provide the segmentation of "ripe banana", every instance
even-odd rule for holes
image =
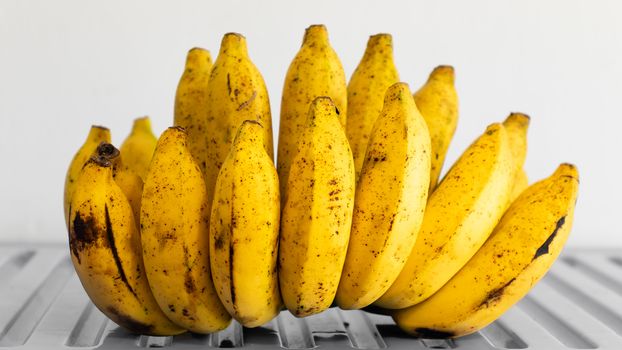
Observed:
[[[509,205],[515,167],[506,130],[502,124],[496,123],[489,126],[486,130],[463,154],[453,166],[431,196],[428,202],[421,230],[408,261],[393,284],[383,296],[376,302],[376,306],[391,309],[399,309],[414,305],[428,298],[444,285],[477,251],[488,237]]]
[[[207,196],[202,172],[194,160],[188,146],[188,136],[182,127],[170,127],[161,135],[145,182],[141,212],[141,238],[145,268],[151,289],[160,307],[169,318],[178,325],[193,332],[200,333],[210,333],[226,328],[231,318],[218,298],[211,279],[209,264],[209,233]]]
[[[110,142],[110,131],[107,127],[92,125],[88,135],[84,143],[74,156],[70,164],[65,178],[64,191],[64,217],[67,225],[69,228],[69,207],[76,184],[80,173],[84,165],[94,153],[98,145],[102,142]]]
[[[218,295],[229,313],[244,326],[249,327],[259,326],[267,322],[277,315],[281,307],[281,303],[277,278],[277,259],[280,209],[278,177],[271,158],[265,149],[264,128],[256,120],[247,120],[242,123],[229,154],[222,165],[215,188],[215,193],[210,222],[210,250],[209,254],[214,284]]]
[[[523,167],[525,161],[527,150],[527,133],[530,122],[530,118],[528,115],[520,113],[511,113],[503,123],[508,133],[508,138],[510,142],[510,146],[516,167],[511,198],[512,202],[528,185],[528,179]]]
[[[273,154],[273,149],[271,115],[268,94],[264,81],[260,73],[248,56],[246,40],[242,35],[235,33],[228,33],[223,37],[219,54],[212,69],[207,88],[207,121],[205,133],[207,140],[207,152],[205,177],[206,181],[209,205],[211,206],[214,195],[214,188],[220,168],[229,152],[238,129],[244,120],[255,120],[263,126],[264,149],[272,160]]]
[[[124,163],[119,150],[111,144],[102,141],[95,151],[96,156],[107,158],[112,162],[113,170],[113,179],[123,192],[128,200],[132,209],[137,224],[139,223],[141,202],[143,183],[142,179]]]
[[[297,143],[304,129],[310,105],[313,100],[320,96],[330,97],[338,109],[339,119],[344,128],[346,123],[347,101],[347,94],[345,74],[341,63],[336,53],[330,45],[327,30],[324,25],[312,25],[306,29],[301,48],[293,60],[288,69],[282,94],[278,147],[278,164],[277,168],[280,182],[281,203],[285,203],[287,194],[286,190],[289,173],[292,161],[297,149]]]
[[[188,147],[195,161],[199,166],[204,175],[206,170],[207,148],[208,148],[206,135],[207,125],[207,88],[212,66],[212,59],[209,51],[201,48],[193,48],[188,52],[184,71],[177,88],[175,100],[174,115],[174,125],[183,127],[186,131],[188,135]]]
[[[472,333],[487,326],[528,293],[531,288],[542,278],[558,256],[571,230],[579,183],[577,168],[570,164],[561,164],[552,176],[529,187],[510,207],[488,240],[466,265],[433,296],[421,303],[406,309],[395,311],[393,317],[399,327],[412,335],[428,338],[441,338],[458,337]]]
[[[457,126],[458,118],[458,97],[454,85],[454,68],[451,66],[438,66],[431,73],[426,83],[413,95],[417,106],[425,119],[430,133],[432,152],[432,161],[430,179],[430,193],[436,188],[448,148]]]
[[[149,117],[145,116],[134,120],[133,126],[130,134],[122,144],[120,148],[123,160],[127,167],[133,171],[144,180],[146,176],[152,156],[154,152],[157,140],[152,131],[151,124]]]
[[[388,34],[377,34],[370,37],[364,54],[352,76],[347,87],[348,97],[347,96],[348,109],[346,133],[352,150],[356,172],[356,178],[358,179],[363,163],[369,138],[375,122],[382,110],[384,97],[388,87],[399,81],[399,76],[393,60],[393,51],[392,36]]]
[[[85,165],[78,179],[69,208],[69,243],[72,262],[83,286],[93,303],[106,315],[116,323],[133,332],[149,335],[174,335],[185,331],[171,322],[160,309],[151,292],[145,275],[141,253],[139,233],[130,204],[120,188],[113,180],[112,161],[104,156],[94,156]]]
[[[371,135],[356,192],[351,237],[345,263],[336,297],[337,303],[343,309],[355,309],[365,307],[373,302],[383,294],[395,279],[406,262],[417,237],[424,213],[428,192],[430,168],[430,140],[425,121],[417,109],[407,84],[397,83],[387,89],[383,110],[376,123]]]
[[[352,219],[354,200],[355,178],[353,159],[345,133],[340,123],[336,108],[329,97],[318,97],[311,104],[307,121],[298,141],[296,154],[292,160],[287,188],[290,194],[282,212],[279,248],[279,278],[280,288],[285,306],[298,318],[318,313],[330,307],[335,296],[346,254]]]

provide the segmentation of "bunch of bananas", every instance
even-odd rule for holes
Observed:
[[[371,309],[391,315],[402,330],[415,336],[429,338],[459,337],[487,326],[526,294],[548,270],[561,251],[571,229],[579,181],[576,167],[562,163],[550,177],[529,186],[523,166],[526,157],[529,116],[513,112],[503,122],[490,124],[439,181],[445,155],[457,125],[458,103],[452,66],[440,66],[433,70],[427,82],[413,95],[400,79],[393,61],[392,37],[386,33],[371,36],[361,61],[347,85],[341,62],[330,44],[325,26],[317,25],[307,28],[301,48],[288,69],[282,96],[277,167],[274,163],[270,103],[263,78],[249,57],[243,35],[225,34],[215,63],[206,49],[190,49],[175,99],[174,125],[155,138],[148,117],[137,119],[131,133],[119,150],[110,144],[110,130],[95,125],[72,161],[66,176],[64,202],[71,257],[84,288],[95,305],[113,321],[134,332],[152,335],[174,335],[187,331],[209,333],[225,329],[233,318],[246,327],[257,327],[273,319],[284,307],[297,317],[313,315],[335,305],[345,309]]]

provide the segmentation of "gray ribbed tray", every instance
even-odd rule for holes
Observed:
[[[321,314],[298,320],[285,311],[263,328],[245,329],[235,322],[227,330],[208,336],[186,334],[174,337],[158,337],[136,336],[124,331],[110,321],[91,304],[82,288],[69,259],[66,246],[2,245],[0,249],[0,349],[66,349],[70,348],[129,349],[144,347],[168,347],[172,349],[197,349],[211,347],[242,347],[254,349],[289,348],[293,349],[312,348],[334,349],[341,348],[377,349],[384,348],[404,349],[447,348],[472,349],[622,349],[622,252],[609,250],[577,250],[566,253],[554,266],[552,270],[530,294],[495,323],[478,333],[452,341],[413,339],[400,332],[389,317],[354,311],[344,311],[333,308]]]

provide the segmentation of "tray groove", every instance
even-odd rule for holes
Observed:
[[[36,246],[14,245],[0,247],[0,350],[17,349],[83,349],[114,350],[148,348],[187,349],[222,348],[275,349],[341,349],[345,348],[364,349],[538,349],[545,350],[580,349],[622,350],[622,254],[609,250],[567,252],[531,293],[494,323],[477,333],[454,340],[413,339],[399,330],[390,317],[360,311],[331,308],[323,313],[302,319],[296,318],[285,310],[265,326],[247,330],[234,321],[226,330],[210,335],[185,334],[173,337],[157,337],[134,335],[120,328],[101,313],[89,300],[73,270],[65,246]]]

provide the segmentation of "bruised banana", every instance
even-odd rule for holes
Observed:
[[[466,265],[433,296],[421,303],[406,309],[395,311],[393,317],[399,327],[406,332],[416,336],[428,338],[446,338],[463,336],[479,330],[491,323],[527,294],[530,290],[546,273],[560,253],[571,230],[579,183],[578,170],[572,164],[562,164],[550,177],[531,186],[517,198],[510,207],[488,240]]]
[[[352,151],[356,172],[357,180],[362,167],[369,138],[375,122],[382,110],[384,97],[388,87],[399,81],[399,76],[393,60],[393,51],[392,36],[388,34],[377,34],[370,37],[364,54],[352,76],[347,87],[348,97],[348,110],[346,131]]]
[[[207,129],[207,88],[212,66],[212,59],[209,51],[201,48],[193,48],[188,52],[186,60],[184,72],[179,82],[176,93],[174,111],[174,125],[183,127],[186,131],[188,135],[188,147],[196,163],[204,174],[206,170],[206,164],[208,144],[206,135]]]
[[[84,165],[94,153],[98,145],[102,142],[111,142],[110,131],[107,127],[92,125],[87,138],[81,147],[74,156],[70,164],[65,178],[64,191],[64,216],[67,226],[69,226],[69,220],[68,216],[69,212],[69,207],[76,184],[76,183]]]
[[[86,163],[75,186],[69,209],[69,243],[72,262],[83,286],[93,303],[107,316],[116,323],[133,332],[148,335],[168,336],[183,333],[184,329],[173,324],[160,309],[153,296],[148,284],[141,254],[140,236],[130,204],[120,187],[113,181],[112,160],[102,156],[95,156]]]
[[[266,323],[277,315],[281,307],[281,302],[277,277],[277,261],[280,207],[278,177],[271,158],[265,150],[264,136],[265,130],[257,121],[249,120],[242,123],[229,154],[222,165],[215,188],[215,193],[210,222],[210,262],[215,288],[227,311],[245,327],[256,327]]]
[[[430,187],[430,193],[435,189],[441,172],[449,145],[456,129],[458,118],[458,97],[454,85],[454,68],[451,66],[438,66],[431,73],[426,83],[413,95],[418,108],[426,121],[430,134],[432,151],[431,162]]]
[[[353,161],[347,138],[341,126],[335,105],[329,97],[317,97],[311,105],[306,125],[298,141],[297,151],[292,161],[287,189],[290,194],[282,212],[279,248],[279,277],[280,289],[285,306],[297,317],[307,316],[318,313],[328,308],[333,301],[339,282],[348,246],[354,201],[355,177]]]
[[[133,212],[136,223],[139,224],[141,202],[143,183],[142,179],[133,171],[127,167],[123,161],[120,151],[111,144],[103,142],[97,147],[95,153],[97,156],[109,159],[113,165],[113,178],[115,182],[122,190],[129,202]]]
[[[478,250],[491,233],[509,204],[515,167],[506,130],[502,124],[496,123],[487,127],[486,131],[468,148],[453,166],[430,197],[417,241],[406,264],[393,284],[374,305],[390,309],[399,309],[414,305],[428,298],[444,285]]]
[[[195,333],[210,333],[226,328],[231,318],[218,298],[211,279],[209,264],[209,236],[207,196],[202,172],[189,151],[187,134],[182,127],[170,127],[161,135],[145,182],[141,212],[141,238],[145,268],[151,289],[160,307],[172,322]]]
[[[528,179],[523,167],[525,161],[527,150],[527,132],[530,122],[530,118],[528,115],[520,113],[511,113],[505,120],[503,124],[507,131],[511,149],[514,160],[516,166],[511,198],[513,201],[528,185]]]
[[[430,141],[425,121],[417,109],[407,84],[397,83],[387,89],[383,110],[372,131],[356,192],[351,235],[345,263],[336,297],[337,303],[343,309],[356,309],[364,307],[372,303],[384,293],[395,279],[406,262],[417,237],[424,213],[428,192],[430,168]]]
[[[266,152],[272,160],[273,154],[273,148],[271,116],[268,94],[264,81],[259,71],[249,58],[245,37],[236,33],[227,33],[222,39],[220,51],[212,69],[207,88],[207,99],[206,103],[207,119],[205,134],[207,145],[205,175],[208,197],[208,205],[211,205],[214,194],[214,188],[220,168],[229,152],[237,132],[244,120],[255,120],[263,126],[263,145]]]
[[[337,108],[341,125],[345,128],[347,107],[347,94],[345,74],[341,63],[334,49],[330,46],[327,29],[324,25],[312,25],[306,29],[301,48],[289,66],[285,80],[282,96],[279,130],[278,151],[278,170],[282,203],[286,203],[287,191],[286,187],[291,164],[297,150],[297,143],[305,127],[310,105],[314,99],[320,96],[330,97]]]
[[[120,150],[125,165],[144,180],[146,176],[152,156],[154,152],[157,140],[152,131],[151,124],[149,117],[145,116],[134,120],[133,126],[130,134],[122,144]]]

